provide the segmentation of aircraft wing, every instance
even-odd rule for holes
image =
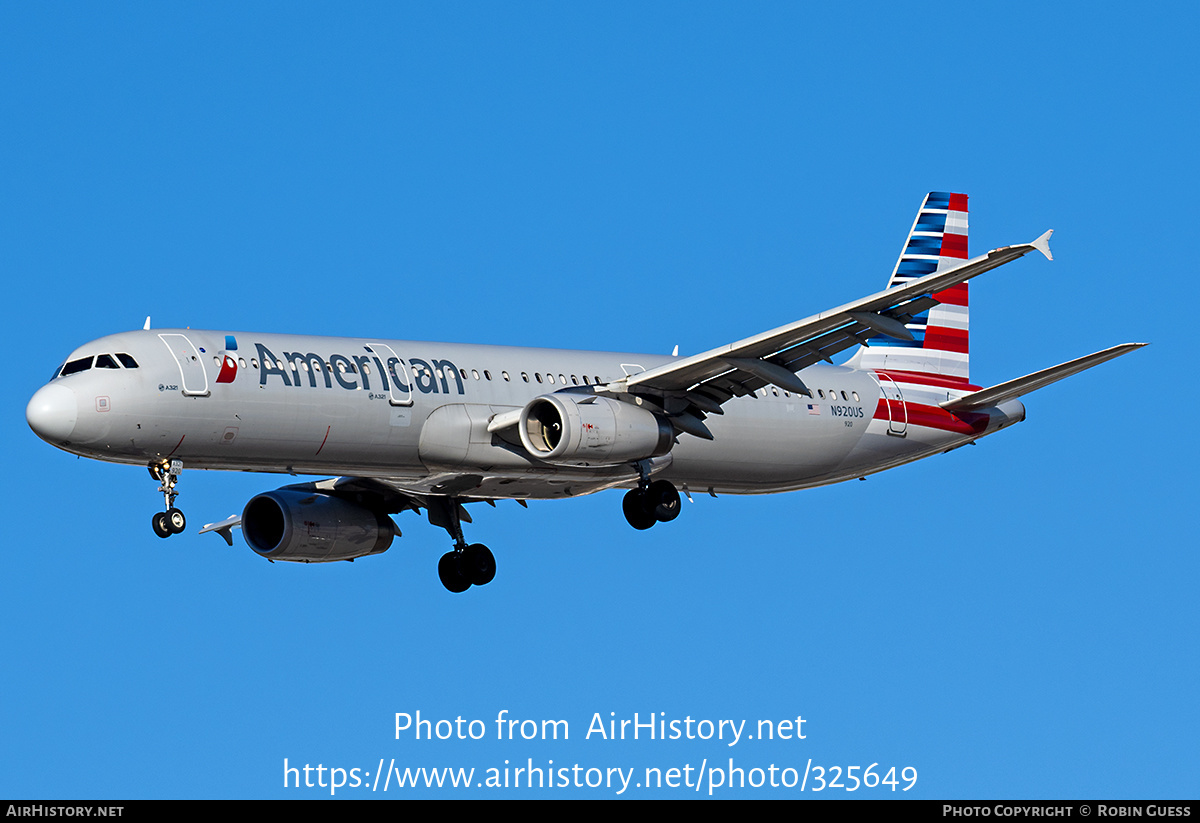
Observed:
[[[721,413],[720,405],[734,396],[747,395],[770,383],[790,391],[812,396],[796,372],[880,334],[902,339],[913,339],[904,324],[938,302],[932,295],[1037,250],[1052,261],[1049,245],[1050,230],[1030,243],[997,248],[945,271],[933,273],[894,288],[882,291],[819,314],[694,356],[682,358],[608,385],[607,391],[681,396],[702,412]],[[700,418],[682,410],[672,418],[681,430],[711,439]]]

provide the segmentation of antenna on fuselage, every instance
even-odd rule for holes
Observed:
[[[143,327],[144,330],[150,330],[150,326],[151,320],[150,316],[147,316]]]

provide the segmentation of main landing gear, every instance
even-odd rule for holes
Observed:
[[[668,522],[678,517],[681,509],[681,501],[679,493],[669,481],[661,480],[650,482],[643,476],[638,488],[628,492],[623,499],[623,512],[630,525],[639,530],[649,529],[657,522]]]
[[[464,592],[473,585],[482,586],[492,581],[496,573],[496,563],[492,552],[483,544],[466,544],[463,536],[458,501],[452,498],[438,500],[438,505],[430,505],[429,512],[431,522],[446,529],[455,542],[455,548],[441,557],[438,564],[439,579],[447,590],[454,593]]]
[[[160,481],[159,492],[163,493],[165,511],[157,513],[152,517],[152,527],[155,534],[161,538],[166,538],[184,531],[186,527],[186,519],[182,511],[174,506],[175,499],[179,494],[175,488],[183,468],[182,460],[162,460],[151,464],[147,467],[153,479]]]
[[[456,594],[465,591],[472,585],[485,585],[494,578],[496,571],[496,562],[490,550],[484,544],[459,545],[453,550],[443,555],[438,564],[439,578],[446,589]]]

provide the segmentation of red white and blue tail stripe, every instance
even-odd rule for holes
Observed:
[[[936,376],[964,383],[969,381],[968,334],[968,285],[966,282],[932,295],[941,303],[906,324],[914,339],[908,342],[885,336],[874,337],[856,354],[849,365],[866,369],[897,371]],[[902,285],[916,278],[955,267],[968,259],[968,199],[965,194],[930,192],[924,200],[888,283],[888,288]]]

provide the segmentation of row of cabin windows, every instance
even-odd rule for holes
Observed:
[[[126,353],[119,353],[115,355],[103,354],[66,362],[55,376],[65,376],[96,368],[117,369],[121,367],[133,369],[139,367],[133,357]],[[542,373],[534,372],[533,377],[537,383],[556,384],[555,374],[547,373],[544,379]],[[480,370],[459,368],[461,379],[480,379]],[[580,385],[580,380],[574,373],[569,376],[559,373],[557,384],[567,385],[568,378],[572,385]],[[839,395],[837,390],[830,389],[827,396],[824,389],[817,389],[819,399],[837,400]],[[843,401],[850,402],[852,396],[854,402],[860,402],[860,397],[856,391],[848,393],[842,389],[840,396]],[[358,373],[357,364],[342,362],[339,369],[344,373]],[[605,382],[598,376],[594,376],[594,384],[588,375],[582,375],[582,385],[600,385]],[[307,359],[298,364],[305,373],[311,369]],[[489,381],[493,379],[490,370],[482,371],[483,379]],[[500,373],[505,382],[511,382],[510,374],[505,370]],[[371,372],[370,364],[362,364],[363,373],[369,376]],[[529,372],[520,372],[523,382],[530,383]],[[274,365],[281,371],[287,367],[280,359]],[[238,358],[240,368],[247,368],[246,358]],[[333,369],[330,363],[317,364],[332,373]],[[442,369],[437,369],[433,371],[438,380],[443,378]],[[776,397],[780,396],[778,388],[773,386],[768,389]],[[215,355],[213,364],[220,366],[222,358]],[[250,365],[257,369],[258,363],[256,358],[251,358]],[[784,390],[783,397],[791,397],[791,392]],[[421,371],[423,367],[413,366],[414,372]],[[767,396],[768,388],[763,388],[763,397]]]
[[[114,354],[101,354],[78,359],[66,362],[55,375],[57,377],[66,376],[86,371],[92,368],[103,369],[118,369],[122,367],[129,369],[135,369],[139,367],[135,359],[127,353],[118,353]]]
[[[826,399],[834,401],[838,400],[839,396],[843,401],[850,402],[852,397],[853,402],[860,402],[860,397],[856,390],[848,393],[844,390],[840,391],[830,389],[827,395],[825,390],[821,389],[816,389],[816,395],[821,399]],[[758,390],[762,397],[767,397],[769,393],[777,397],[781,396],[789,398],[793,395],[787,390],[781,390],[774,386],[770,386]]]
[[[556,377],[551,373],[544,374],[535,372],[532,379],[539,383],[558,384],[567,385],[568,379],[572,385],[581,385],[580,378],[573,374],[568,376],[561,373]],[[463,380],[481,380],[481,370],[459,368],[459,374]],[[602,385],[606,382],[597,376],[582,375],[582,385]],[[827,396],[824,389],[818,389],[817,394],[820,399],[838,400],[839,391],[830,389]],[[358,373],[358,366],[352,362],[343,362],[338,365],[342,373]],[[842,389],[840,396],[843,401],[861,402],[857,391],[848,393]],[[778,398],[781,392],[777,387],[771,386],[760,390],[763,397],[768,396],[768,391]],[[299,368],[306,372],[310,370],[309,361],[299,361]],[[493,381],[492,373],[485,369],[482,373],[482,380]],[[520,372],[522,382],[529,383],[531,380],[529,372]],[[500,375],[505,382],[511,382],[511,378],[507,370],[503,370]],[[369,376],[372,372],[369,364],[363,363],[362,367],[363,373]],[[274,365],[281,371],[287,367],[283,360],[278,360]],[[438,380],[444,377],[442,369],[434,369],[434,374]],[[245,358],[239,358],[239,366],[245,369],[247,364]],[[424,366],[412,366],[414,373],[424,371]],[[332,373],[333,367],[326,361],[322,366]],[[250,362],[253,368],[258,368],[258,362],[252,357]],[[782,397],[790,398],[792,393],[783,389]],[[214,357],[214,363],[220,365],[221,357]]]
[[[568,376],[560,373],[557,378],[552,374],[533,373],[533,379],[538,383],[563,384],[581,385],[581,378],[573,374]],[[481,370],[460,368],[459,373],[462,379],[481,380]],[[582,375],[582,385],[601,385],[605,383],[599,376]],[[341,362],[338,369],[343,373],[358,373],[358,366],[354,363]],[[278,359],[273,366],[282,371],[289,368],[290,364]],[[321,368],[333,372],[333,367],[328,361],[311,367],[317,369]],[[301,370],[306,372],[310,370],[310,363],[306,360],[299,360],[298,365]],[[482,371],[482,379],[492,382],[493,378],[491,371],[486,369]],[[370,365],[365,363],[361,365],[363,373],[369,376],[372,372]],[[526,384],[532,380],[528,372],[521,372],[520,377]],[[511,382],[511,377],[505,369],[500,373],[504,382]],[[242,368],[247,368],[247,359],[240,357],[237,364]],[[444,377],[442,369],[436,369],[432,371],[439,380]],[[257,369],[259,364],[256,358],[251,358],[249,362],[250,367]],[[213,360],[215,365],[220,366],[222,362],[221,356],[215,356]],[[424,371],[424,367],[417,365],[411,367],[414,372]]]

